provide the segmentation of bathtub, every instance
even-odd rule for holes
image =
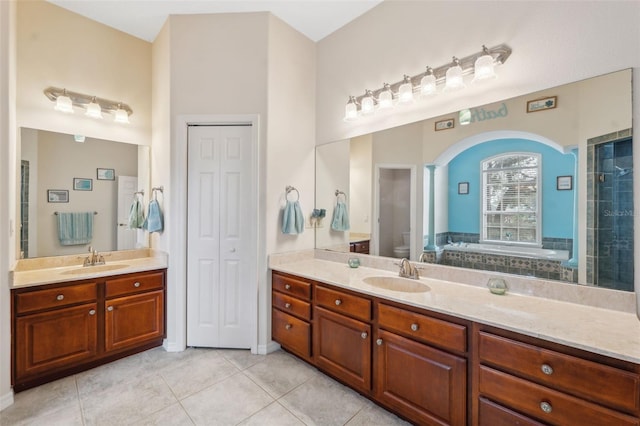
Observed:
[[[569,259],[569,250],[556,250],[528,247],[509,245],[491,244],[465,243],[454,243],[443,246],[443,250],[470,252],[511,256],[526,257],[531,258],[552,260],[561,261],[565,261]]]

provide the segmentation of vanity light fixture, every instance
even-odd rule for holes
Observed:
[[[67,90],[66,88],[49,87],[44,90],[45,96],[50,100],[55,103],[54,109],[62,112],[73,113],[75,108],[81,108],[85,110],[85,115],[94,118],[103,118],[103,113],[108,113],[114,115],[114,121],[118,123],[129,123],[129,116],[134,113],[131,108],[123,102],[107,100],[93,95],[88,95]]]
[[[345,111],[345,121],[354,121],[361,116],[372,115],[375,111],[393,108],[396,102],[400,104],[411,103],[415,98],[414,92],[420,93],[423,98],[436,93],[439,85],[443,86],[443,92],[449,92],[467,87],[463,77],[474,74],[473,82],[494,79],[496,75],[494,67],[505,63],[513,51],[505,44],[501,44],[490,49],[483,45],[481,51],[459,59],[454,56],[452,62],[436,68],[427,67],[427,71],[414,76],[404,75],[403,79],[393,84],[384,83],[383,87],[376,90],[368,90],[361,96],[350,96]]]

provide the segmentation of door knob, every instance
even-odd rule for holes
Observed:
[[[229,251],[232,253],[235,253],[236,251],[236,249],[235,248],[231,248]]]

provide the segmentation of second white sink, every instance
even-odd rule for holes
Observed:
[[[372,286],[384,289],[401,292],[408,292],[413,293],[426,292],[430,291],[430,287],[423,283],[417,280],[407,279],[398,277],[380,276],[375,276],[373,277],[367,277],[363,279],[364,282]]]
[[[71,274],[73,275],[88,274],[98,272],[102,272],[107,271],[116,270],[128,267],[130,265],[122,264],[103,264],[105,265],[100,265],[81,267],[73,269],[63,272],[63,274],[67,275]]]

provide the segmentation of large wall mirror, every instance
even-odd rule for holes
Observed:
[[[628,69],[486,105],[475,106],[431,119],[320,146],[316,150],[316,209],[326,209],[326,218],[315,220],[317,249],[356,251],[386,257],[401,257],[459,267],[489,270],[633,291],[633,253],[632,72]],[[350,226],[334,226],[333,213],[338,202],[346,202]]]
[[[101,252],[149,247],[149,240],[147,231],[129,228],[128,215],[136,196],[145,206],[149,191],[149,147],[27,128],[20,128],[20,155],[18,191],[20,224],[17,234],[18,256],[24,258],[42,257],[85,253],[90,246]],[[70,214],[92,216],[91,230],[78,230],[78,223],[63,222]]]

